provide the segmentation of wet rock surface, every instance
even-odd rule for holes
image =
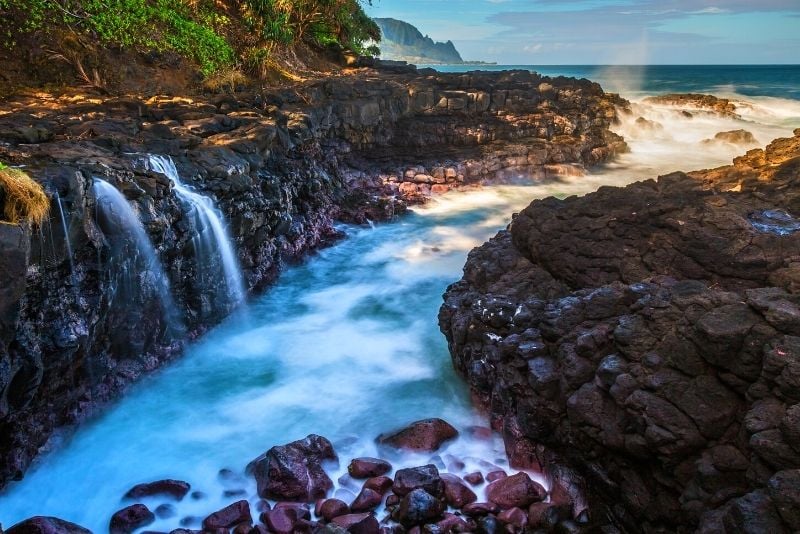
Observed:
[[[52,517],[37,516],[18,523],[6,530],[6,534],[90,534],[89,530],[73,523]]]
[[[21,476],[56,427],[81,421],[139,377],[179,355],[184,340],[195,337],[229,313],[234,303],[221,299],[223,276],[199,276],[205,267],[194,258],[192,242],[202,229],[168,177],[142,164],[145,153],[171,157],[185,186],[214,200],[228,226],[236,259],[242,269],[245,289],[253,292],[271,283],[284,265],[337,238],[334,220],[363,223],[390,218],[431,193],[524,175],[541,177],[606,161],[625,144],[608,129],[622,100],[586,80],[546,78],[527,72],[448,74],[409,70],[397,74],[367,70],[353,76],[333,77],[273,91],[208,97],[45,95],[11,97],[0,103],[0,160],[20,166],[44,186],[51,200],[50,217],[41,230],[0,225],[0,327],[0,487]],[[154,270],[125,262],[133,255],[120,244],[124,233],[99,216],[94,180],[103,179],[122,194],[140,220],[169,281],[176,325],[166,319]],[[139,288],[123,296],[127,306],[114,306],[111,296],[117,286]],[[133,284],[128,273],[140,275]]]
[[[326,438],[312,434],[305,438],[285,445],[273,447],[263,455],[251,463],[253,473],[257,482],[258,492],[261,497],[282,500],[306,502],[312,502],[324,497],[334,485],[323,468],[323,462],[338,460],[333,447]]]
[[[555,504],[583,477],[590,500],[570,506],[575,522],[587,504],[592,517],[608,514],[619,527],[632,531],[795,532],[798,516],[791,511],[797,500],[796,473],[800,465],[800,434],[797,430],[800,375],[800,284],[800,238],[791,227],[800,210],[800,129],[792,138],[774,140],[765,150],[752,150],[726,167],[686,174],[678,173],[620,188],[604,188],[582,198],[536,200],[513,220],[510,228],[471,252],[461,280],[448,288],[439,324],[448,341],[455,366],[493,415],[493,427],[503,432],[510,460],[542,467],[555,478],[550,501]],[[547,523],[561,513],[544,502],[529,506],[529,521]],[[574,469],[578,478],[552,468],[555,457]],[[558,476],[574,482],[559,491]]]

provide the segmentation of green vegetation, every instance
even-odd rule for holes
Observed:
[[[175,52],[196,62],[203,74],[208,76],[231,67],[248,66],[265,60],[278,48],[289,48],[304,44],[319,48],[334,47],[351,50],[360,54],[375,54],[379,51],[368,43],[380,40],[380,32],[376,24],[364,13],[360,0],[0,0],[0,18],[4,23],[0,30],[0,42],[7,48],[14,48],[23,37],[35,37],[49,44],[58,36],[61,40],[73,35],[78,41],[140,51]],[[55,52],[64,56],[64,51],[56,48]]]

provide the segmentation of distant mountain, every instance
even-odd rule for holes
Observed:
[[[459,64],[464,62],[460,54],[456,49],[452,41],[443,42],[435,42],[429,37],[424,35],[414,26],[406,22],[391,18],[376,18],[375,21],[380,28],[383,36],[380,46],[382,59],[405,61],[420,64]]]

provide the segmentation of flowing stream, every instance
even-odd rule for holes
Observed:
[[[189,349],[181,360],[138,384],[102,416],[79,429],[0,498],[0,520],[6,526],[31,515],[55,515],[103,532],[112,513],[124,505],[120,498],[134,484],[164,478],[186,479],[201,495],[176,504],[173,517],[158,520],[146,530],[170,530],[180,523],[196,527],[203,516],[242,497],[232,497],[238,489],[255,502],[255,482],[247,477],[217,477],[223,467],[242,474],[245,464],[269,448],[316,432],[332,440],[341,460],[340,474],[353,456],[376,455],[374,437],[420,417],[443,417],[463,432],[433,460],[448,465],[451,454],[466,461],[466,471],[486,468],[485,461],[505,466],[499,438],[482,439],[468,430],[471,425],[486,425],[486,419],[472,408],[466,388],[454,374],[443,336],[438,331],[436,316],[445,287],[459,278],[468,251],[508,224],[511,215],[536,198],[587,193],[602,185],[620,185],[680,168],[686,170],[725,164],[744,148],[700,143],[717,132],[746,127],[763,143],[792,131],[785,117],[769,119],[768,107],[752,123],[702,115],[689,119],[667,108],[645,107],[638,113],[665,126],[659,131],[638,127],[635,114],[618,127],[630,141],[632,152],[589,175],[543,184],[488,187],[468,193],[452,192],[392,223],[368,227],[344,227],[349,238],[284,273],[276,286],[243,307]],[[432,455],[389,457],[396,467],[427,463]],[[164,501],[144,500],[152,508]],[[800,126],[800,112],[790,122]],[[340,497],[353,499],[340,489]]]

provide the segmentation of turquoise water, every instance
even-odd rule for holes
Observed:
[[[465,193],[453,192],[395,222],[375,227],[343,227],[349,238],[286,271],[277,284],[192,346],[181,360],[139,383],[122,399],[44,456],[22,482],[10,486],[0,498],[0,521],[5,527],[31,515],[55,515],[84,525],[99,533],[106,530],[111,513],[122,507],[121,496],[134,484],[167,477],[187,480],[206,496],[198,500],[187,499],[177,505],[177,515],[148,526],[148,530],[176,529],[181,518],[201,517],[239,498],[225,497],[223,491],[244,489],[248,498],[255,501],[255,483],[243,477],[241,482],[217,479],[218,469],[229,468],[241,473],[247,463],[270,447],[316,432],[332,439],[341,459],[341,473],[352,456],[377,454],[373,439],[380,433],[421,417],[443,417],[464,431],[471,425],[486,425],[484,417],[472,408],[467,390],[452,370],[446,344],[435,321],[444,288],[459,278],[468,251],[508,224],[511,215],[539,196],[583,194],[605,184],[620,185],[675,170],[718,166],[744,151],[746,147],[702,143],[717,132],[741,128],[751,129],[761,145],[800,126],[800,101],[765,94],[748,97],[742,120],[697,113],[690,119],[671,107],[635,104],[635,114],[625,118],[617,128],[628,139],[632,152],[583,176],[542,184],[520,177],[528,185],[492,187]],[[467,470],[481,468],[482,459],[502,465],[502,443],[471,438],[467,432],[440,454],[446,464],[450,454],[466,460]],[[432,459],[428,455],[390,458],[396,466],[417,465]],[[639,115],[663,125],[662,130],[640,129],[635,120]],[[154,508],[161,501],[145,501]]]
[[[431,67],[444,72],[464,72],[477,69],[493,71],[511,69],[532,70],[548,76],[564,76],[590,79],[599,83],[607,90],[619,92],[632,96],[679,92],[709,93],[719,95],[761,96],[794,99],[800,99],[800,65],[678,65],[622,66],[594,65],[499,65],[493,66],[439,65]]]

